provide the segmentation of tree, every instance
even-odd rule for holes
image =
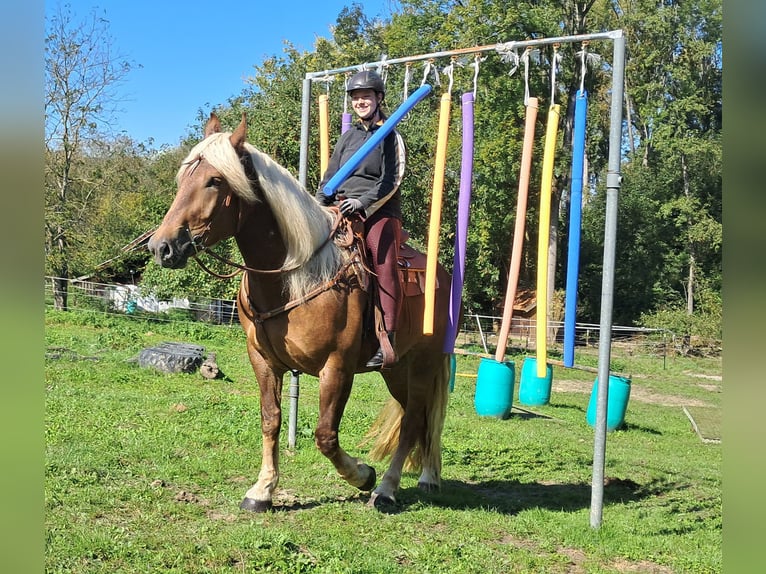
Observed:
[[[659,4],[646,0],[633,0],[622,5],[613,4],[617,24],[625,29],[627,38],[626,93],[632,137],[629,142],[631,151],[626,160],[631,164],[630,172],[645,182],[657,182],[638,190],[655,202],[655,210],[647,212],[641,226],[657,229],[652,233],[665,237],[663,255],[664,265],[652,290],[659,295],[638,312],[645,313],[671,308],[684,308],[687,315],[695,313],[695,300],[716,301],[706,291],[720,292],[722,219],[722,142],[722,0],[702,0],[693,4],[672,0]]]
[[[412,55],[529,38],[541,38],[620,29],[626,34],[625,125],[615,278],[615,322],[631,324],[657,309],[684,303],[684,309],[696,313],[695,292],[704,300],[706,317],[714,317],[720,291],[721,153],[721,61],[720,0],[695,2],[636,0],[600,3],[580,0],[530,0],[511,3],[488,0],[401,0],[389,23],[368,19],[356,3],[339,14],[333,40],[318,39],[314,52],[300,53],[287,44],[284,57],[271,57],[258,66],[248,89],[217,111],[224,122],[234,127],[242,111],[248,111],[250,140],[296,174],[300,149],[301,85],[305,73]],[[524,81],[521,67],[510,77],[511,64],[490,53],[480,65],[475,121],[474,179],[463,295],[472,310],[495,313],[502,303],[513,227],[524,120]],[[578,321],[599,321],[611,80],[611,43],[591,43],[587,51],[601,57],[587,72],[585,85],[589,98],[586,141],[587,170],[585,174]],[[427,229],[440,98],[434,97],[425,100],[397,126],[406,139],[409,170],[402,190],[404,220],[414,244],[424,246]],[[580,83],[580,45],[562,44],[555,98],[563,109],[553,186],[563,210],[550,222],[566,231],[573,97]],[[472,89],[471,56],[455,59],[459,70],[455,76],[439,256],[447,268],[451,266],[460,164],[460,93]],[[530,67],[530,94],[539,98],[542,111],[551,103],[551,46],[544,47]],[[527,220],[537,221],[546,114],[539,112]],[[405,66],[385,66],[388,108],[393,111],[401,102]],[[311,120],[307,190],[313,192],[319,180],[318,122]],[[330,83],[314,82],[314,97],[328,89],[332,124],[343,105],[342,75]],[[531,283],[535,275],[536,226],[528,224],[521,283]],[[550,257],[559,286],[565,270],[562,258]],[[420,79],[424,63],[413,65],[410,92]],[[564,249],[565,233],[550,248]],[[444,75],[435,93],[446,90]],[[331,129],[331,145],[340,130]],[[440,71],[448,62],[433,62]]]
[[[112,41],[108,33],[108,21],[93,12],[86,20],[76,21],[67,6],[57,10],[52,17],[46,19],[45,64],[45,232],[46,274],[53,276],[54,306],[59,309],[67,309],[67,280],[71,276],[70,251],[76,234],[83,231],[83,219],[94,199],[92,188],[82,176],[81,169],[92,144],[98,140],[114,115],[118,101],[116,89],[131,69],[131,64],[112,51]]]

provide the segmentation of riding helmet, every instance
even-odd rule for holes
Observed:
[[[349,80],[346,88],[346,92],[349,93],[354,90],[361,89],[371,89],[379,93],[385,94],[385,86],[383,80],[375,71],[369,70],[363,70],[353,75]]]

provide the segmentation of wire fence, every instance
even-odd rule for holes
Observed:
[[[54,308],[54,287],[59,280],[67,284],[67,309],[71,311],[90,312],[164,321],[194,321],[220,325],[239,326],[236,301],[223,299],[197,298],[178,298],[162,300],[134,285],[110,284],[71,279],[61,280],[45,277],[45,308]],[[667,329],[655,329],[627,326],[612,326],[612,347],[620,347],[629,354],[660,357],[689,354],[691,343],[687,337],[679,336]],[[499,342],[498,337],[502,320],[499,316],[465,313],[456,337],[455,348],[464,353],[494,356]],[[513,316],[506,345],[506,352],[529,353],[536,349],[537,325],[534,319]],[[575,323],[575,346],[584,349],[598,347],[600,328],[597,324]],[[547,321],[547,350],[552,355],[563,354],[564,323],[560,321]],[[696,341],[694,347],[707,349],[705,354],[716,354],[721,348],[721,341]]]

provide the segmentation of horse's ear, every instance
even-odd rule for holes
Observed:
[[[247,135],[247,130],[246,115],[243,111],[241,120],[239,124],[230,137],[230,141],[232,145],[237,151],[241,151]]]
[[[221,124],[219,119],[217,115],[213,112],[211,112],[210,116],[205,126],[204,133],[204,137],[207,137],[214,133],[222,132]]]

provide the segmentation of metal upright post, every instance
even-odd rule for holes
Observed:
[[[308,162],[308,155],[310,128],[311,80],[307,77],[303,82],[300,146],[299,169],[299,181],[305,190],[307,184]],[[290,401],[288,425],[288,447],[291,449],[295,448],[297,431],[297,418],[299,391],[299,371],[291,371],[291,380],[289,388],[289,397]]]
[[[622,136],[622,121],[624,74],[625,41],[621,30],[614,36],[609,149],[606,190],[606,205],[601,306],[600,321],[597,406],[596,412],[590,522],[593,528],[599,528],[602,522],[606,439],[606,425],[610,369],[611,333],[612,323],[618,198],[621,181],[620,168]]]
[[[302,98],[301,121],[300,146],[299,169],[299,182],[305,188],[307,184],[308,162],[308,154],[310,130],[310,118],[311,90],[312,82],[310,78],[305,78],[302,83]]]
[[[300,372],[296,370],[291,370],[291,379],[289,387],[290,408],[289,413],[288,444],[288,449],[294,449],[296,445],[297,427],[297,415],[299,392],[299,378]]]

